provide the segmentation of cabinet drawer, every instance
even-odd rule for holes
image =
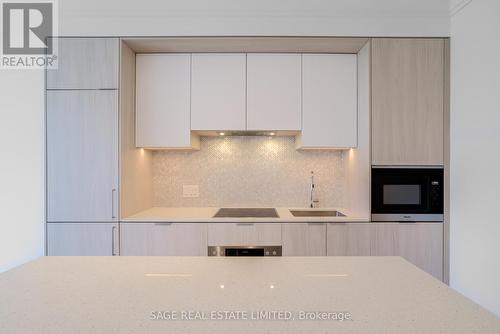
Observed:
[[[208,226],[208,246],[234,246],[257,245],[261,246],[282,245],[281,224],[271,223],[210,223]]]
[[[121,255],[130,256],[207,256],[207,233],[206,224],[202,223],[121,223]]]

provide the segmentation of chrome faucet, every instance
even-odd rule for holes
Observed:
[[[310,194],[310,208],[315,208],[318,202],[320,201],[316,198],[315,197],[315,188],[314,175],[314,171],[311,171],[311,175]]]

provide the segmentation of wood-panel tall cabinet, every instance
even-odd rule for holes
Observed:
[[[47,255],[117,255],[119,203],[118,130],[118,83],[119,61],[119,38],[59,38],[59,53],[58,68],[46,72],[46,118],[47,208]]]
[[[444,161],[445,61],[445,41],[441,39],[424,39],[374,38],[372,42],[372,165],[443,165]]]

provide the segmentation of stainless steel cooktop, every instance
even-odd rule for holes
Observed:
[[[214,218],[280,218],[275,208],[220,208],[214,216]]]

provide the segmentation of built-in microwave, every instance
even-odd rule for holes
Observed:
[[[443,168],[400,168],[372,167],[371,202],[372,221],[443,221],[444,198],[443,179]]]

